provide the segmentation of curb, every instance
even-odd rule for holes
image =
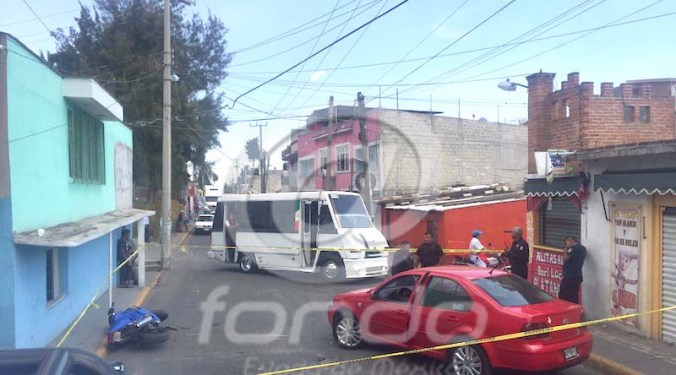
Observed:
[[[605,374],[622,375],[644,375],[644,373],[635,370],[631,368],[602,356],[592,353],[586,363],[595,368],[601,371]]]
[[[142,306],[145,302],[154,288],[157,286],[162,275],[162,271],[159,271],[157,275],[151,284],[141,289],[139,293],[132,303],[133,306]],[[107,337],[105,334],[104,336],[94,352],[97,355],[102,358],[104,358],[108,355]],[[186,241],[190,235],[190,231],[187,231],[183,236],[176,244],[183,245]]]

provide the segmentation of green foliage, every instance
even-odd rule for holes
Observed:
[[[247,156],[247,158],[255,164],[255,161],[260,160],[261,156],[259,140],[257,136],[256,138],[249,139],[246,143],[245,148]]]
[[[77,28],[71,27],[67,32],[61,29],[56,31],[57,52],[48,55],[48,60],[61,74],[93,77],[124,106],[126,123],[134,129],[134,184],[149,186],[153,192],[161,188],[162,131],[163,11],[161,1],[143,0],[95,0],[93,8],[81,5],[80,16],[76,18]],[[204,19],[195,14],[187,15],[184,5],[174,5],[172,12],[172,31],[173,73],[180,79],[172,84],[172,182],[174,197],[178,197],[189,178],[185,167],[189,160],[197,171],[196,180],[211,180],[211,165],[204,160],[208,149],[219,146],[218,133],[226,130],[228,122],[221,112],[224,97],[216,91],[227,75],[226,69],[232,58],[226,50],[225,36],[228,30],[219,18],[210,15]]]

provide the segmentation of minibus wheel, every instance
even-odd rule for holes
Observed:
[[[252,273],[256,271],[257,270],[257,266],[255,262],[255,259],[249,254],[247,254],[243,253],[239,255],[239,266],[241,271],[245,273]]]
[[[319,271],[324,279],[332,282],[336,282],[344,280],[346,276],[344,264],[341,258],[334,256],[330,256],[323,260],[320,266]]]

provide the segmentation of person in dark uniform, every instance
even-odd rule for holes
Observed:
[[[130,231],[126,228],[121,231],[121,236],[117,242],[117,258],[118,266],[124,262],[128,258],[132,255],[134,246],[130,238]],[[119,269],[119,282],[121,287],[131,287],[134,280],[133,260],[129,260],[126,264]]]
[[[575,237],[571,236],[567,236],[565,239],[566,247],[564,256],[563,273],[563,277],[560,285],[559,298],[574,303],[579,304],[579,296],[580,286],[583,280],[582,269],[586,255],[587,249],[579,243]]]
[[[414,261],[410,253],[410,243],[407,241],[402,241],[400,244],[400,249],[393,254],[393,261],[391,271],[392,275],[409,270],[414,268]]]
[[[511,234],[513,241],[511,247],[502,255],[510,261],[511,267],[511,273],[521,277],[522,278],[528,280],[528,274],[529,250],[529,245],[523,238],[523,229],[520,227],[514,227],[511,232]]]
[[[417,251],[417,255],[418,263],[420,267],[428,267],[440,265],[443,258],[443,251],[440,245],[434,242],[432,235],[430,233],[426,233],[424,237],[424,242],[418,247]]]

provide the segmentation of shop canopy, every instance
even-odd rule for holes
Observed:
[[[570,176],[554,177],[551,182],[544,178],[530,178],[525,181],[524,189],[527,196],[532,197],[563,197],[578,196],[584,185],[584,178],[579,175],[574,176]]]
[[[663,172],[651,172],[647,173],[643,172],[631,173],[606,173],[594,175],[594,190],[601,190],[615,193],[634,194],[676,194],[676,171],[665,171]]]

